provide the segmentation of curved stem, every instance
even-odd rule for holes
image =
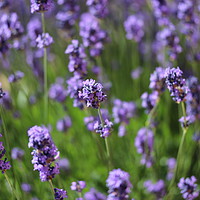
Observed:
[[[20,199],[17,194],[15,190],[15,189],[10,181],[8,176],[7,175],[5,171],[4,175],[6,179],[6,180],[8,183],[13,193],[17,200],[21,200]]]

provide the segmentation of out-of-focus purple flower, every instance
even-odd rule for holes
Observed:
[[[156,91],[154,91],[150,94],[146,93],[148,92],[143,93],[141,97],[142,101],[142,107],[145,108],[147,113],[151,113],[150,112],[155,106],[159,97],[159,93]]]
[[[21,185],[21,189],[25,192],[29,193],[31,190],[32,189],[30,184],[26,183],[22,183]]]
[[[70,163],[68,159],[67,158],[64,158],[60,159],[57,161],[59,165],[60,170],[67,171],[70,169]]]
[[[137,68],[133,70],[132,69],[131,75],[132,79],[138,79],[142,73],[143,71],[144,70],[140,67]]]
[[[35,149],[32,152],[33,157],[32,162],[33,165],[34,163],[34,170],[40,171],[39,172],[41,181],[47,181],[52,179],[55,175],[59,173],[59,167],[57,163],[53,164],[54,161],[59,157],[59,153],[50,135],[49,130],[45,127],[34,126],[28,130],[29,141],[28,145],[29,149],[31,147]]]
[[[42,33],[41,35],[40,33],[36,39],[37,47],[40,48],[45,48],[49,46],[53,43],[53,38],[48,34],[50,33]]]
[[[68,198],[67,193],[66,191],[62,189],[54,188],[54,194],[55,200],[63,200],[64,198]]]
[[[167,161],[168,171],[167,176],[167,180],[171,180],[173,177],[176,164],[176,159],[174,158],[169,158]]]
[[[52,8],[53,6],[53,1],[51,0],[30,0],[31,6],[31,13],[38,12],[45,12]]]
[[[69,54],[69,61],[68,68],[70,72],[73,72],[81,77],[87,74],[87,63],[85,59],[84,59],[86,56],[85,51],[83,45],[79,44],[79,41],[77,40],[72,40],[72,44],[70,44],[67,48],[65,52],[65,54]]]
[[[84,198],[87,200],[106,200],[106,196],[103,194],[99,192],[94,188],[91,188],[90,191],[85,193]]]
[[[144,165],[146,165],[148,168],[152,166],[153,162],[152,152],[153,150],[154,140],[154,136],[152,130],[151,130],[147,128],[141,128],[138,132],[138,133],[135,139],[135,147],[137,148],[137,152],[140,154],[142,154],[141,164]]]
[[[78,181],[76,182],[72,182],[71,187],[70,185],[71,190],[79,192],[83,192],[82,191],[86,186],[86,185],[85,181]]]
[[[107,35],[106,31],[102,30],[100,27],[98,20],[94,16],[89,13],[84,13],[83,15],[82,13],[80,24],[79,22],[80,32],[80,36],[81,36],[83,40],[83,44],[85,47],[89,47],[91,56],[99,56],[101,53],[103,49],[103,45],[107,40]]]
[[[0,3],[0,9],[4,9],[8,7],[9,7],[10,3],[10,1],[8,0],[1,0]]]
[[[57,121],[57,125],[56,126],[58,131],[63,132],[67,132],[67,130],[71,127],[72,123],[71,118],[68,116],[64,117],[64,118]]]
[[[113,123],[111,122],[107,119],[104,121],[104,124],[102,124],[98,121],[96,121],[96,123],[94,125],[94,129],[96,132],[96,133],[100,134],[100,137],[104,138],[108,137],[111,133],[112,131]]]
[[[199,120],[200,118],[200,83],[199,83],[197,78],[195,77],[191,77],[187,80],[187,84],[190,90],[186,97],[186,109],[187,115],[192,116],[194,116],[195,120]]]
[[[176,103],[181,103],[179,102],[185,101],[185,98],[188,92],[189,92],[189,88],[187,87],[185,79],[183,77],[183,73],[180,69],[179,67],[175,68],[167,68],[165,71],[165,75],[167,87],[169,90],[171,94],[172,98]]]
[[[56,83],[55,83],[50,86],[49,93],[49,97],[54,100],[61,103],[65,101],[67,96],[67,90],[64,88],[63,83],[64,82],[60,81],[57,79]]]
[[[118,200],[122,199],[124,200],[128,200],[129,196],[130,191],[131,192],[132,185],[129,179],[130,179],[130,177],[128,173],[119,169],[115,169],[111,171],[110,170],[109,175],[106,181],[106,184],[109,189],[108,191],[109,195],[108,194],[107,200],[112,200],[116,199]]]
[[[128,102],[122,101],[119,99],[115,99],[113,103],[114,105],[112,111],[113,111],[113,115],[115,123],[119,123],[123,122],[127,124],[129,124],[129,120],[134,116],[135,116],[136,108],[136,106],[134,102]]]
[[[7,110],[11,110],[13,108],[12,104],[12,100],[9,92],[8,91],[2,92],[1,90],[2,94],[1,92],[0,105],[1,105]]]
[[[143,27],[144,29],[144,24],[143,20],[134,15],[132,15],[127,18],[128,19],[124,22],[124,26],[126,33],[126,38],[130,40],[135,40],[136,42],[140,42],[143,36],[144,36],[144,32]]]
[[[108,7],[107,3],[108,5],[108,0],[87,0],[86,4],[89,8],[90,13],[96,16],[96,17],[103,18],[108,14],[108,8],[106,7]]]
[[[151,74],[150,79],[150,83],[149,88],[153,90],[154,91],[159,91],[157,92],[162,93],[165,89],[165,79],[164,72],[165,74],[165,69],[161,67],[157,67],[153,73]]]
[[[144,182],[144,186],[147,190],[147,191],[156,195],[156,199],[158,200],[162,200],[166,192],[165,191],[165,184],[163,180],[160,180],[154,184],[151,180],[146,181]]]
[[[23,78],[24,77],[24,73],[20,71],[16,71],[13,75],[12,73],[8,78],[8,80],[11,84],[11,82],[15,82]]]
[[[185,128],[187,128],[190,124],[194,123],[195,119],[196,118],[192,115],[191,115],[184,117],[184,116],[179,119],[179,123],[180,122],[182,127]]]
[[[95,82],[96,81],[92,79],[88,79],[84,81],[83,82],[83,86],[81,91],[79,91],[79,98],[80,98],[86,101],[87,108],[88,107],[92,107],[98,109],[100,105],[100,103],[104,101],[106,98],[106,96],[102,90],[103,90],[103,86],[99,83]]]
[[[24,155],[24,150],[21,149],[17,147],[16,147],[12,149],[11,155],[12,159],[17,160],[15,159],[19,160],[23,160],[22,159]]]
[[[27,25],[27,34],[29,38],[31,41],[31,46],[36,46],[36,38],[40,35],[42,34],[42,26],[41,21],[37,18],[34,17],[33,19],[32,17]]]
[[[170,24],[171,25],[167,26],[157,33],[156,38],[158,42],[159,40],[160,45],[164,48],[168,47],[168,53],[170,57],[170,61],[171,59],[172,61],[176,59],[178,54],[182,52],[182,48],[179,43],[180,43],[179,37],[177,35],[175,31],[175,29],[174,25]]]
[[[4,97],[5,93],[1,87],[1,82],[0,85],[0,99],[2,99]]]
[[[178,184],[178,186],[181,191],[182,196],[183,198],[188,200],[192,200],[199,196],[199,192],[197,188],[197,184],[194,183],[198,180],[193,176],[190,178],[181,178]]]
[[[94,116],[88,116],[90,117],[85,117],[84,120],[84,122],[86,126],[89,131],[95,131],[94,126],[97,121],[99,121],[100,124],[100,120],[98,115],[97,117]],[[105,120],[110,118],[109,114],[107,109],[101,109],[101,112],[103,120],[105,121]]]
[[[84,101],[79,97],[79,91],[82,89],[83,85],[83,80],[78,76],[76,75],[72,77],[66,81],[67,85],[68,85],[67,89],[67,93],[70,97],[70,98],[74,99],[74,103],[73,106],[76,107],[80,107],[78,108],[83,109],[84,105]]]
[[[6,158],[3,159],[4,155],[5,155],[6,151],[6,150],[4,146],[3,147],[3,142],[0,142],[0,169],[2,172],[3,175],[6,171],[7,169],[8,171],[11,167],[10,162],[6,160],[8,159]],[[1,137],[2,137],[1,133],[0,136]]]
[[[126,135],[126,128],[124,124],[121,124],[118,129],[118,136],[120,137],[124,137],[122,136]]]

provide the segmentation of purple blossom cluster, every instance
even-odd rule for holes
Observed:
[[[180,69],[179,67],[175,68],[170,68],[170,67],[166,69],[165,74],[167,88],[168,88],[173,100],[177,103],[179,103],[186,100],[186,96],[189,91],[189,88],[187,87],[185,79],[183,77],[183,73]]]
[[[57,125],[56,126],[58,131],[63,132],[67,132],[67,130],[71,127],[72,123],[71,118],[69,116],[65,116],[65,117],[57,121]]]
[[[89,8],[90,13],[95,16],[99,18],[105,18],[103,17],[107,16],[108,12],[108,0],[87,0],[86,3],[86,4]]]
[[[3,98],[5,95],[6,94],[1,87],[1,82],[0,84],[0,99],[4,99]]]
[[[137,148],[137,152],[140,154],[142,154],[141,164],[144,165],[149,168],[150,167],[151,167],[153,163],[153,159],[152,154],[154,142],[154,136],[152,130],[151,130],[148,128],[141,128],[138,132],[138,133],[135,139],[135,147]]]
[[[97,191],[96,189],[92,188],[87,192],[85,193],[84,198],[87,200],[106,200],[106,196],[103,194]]]
[[[100,103],[104,101],[106,98],[106,96],[103,91],[103,86],[99,83],[92,79],[88,79],[84,81],[83,82],[83,86],[81,90],[80,92],[79,90],[79,98],[80,98],[86,101],[87,108],[88,107],[92,107],[98,109],[100,107]]]
[[[96,133],[100,134],[100,137],[104,138],[108,137],[111,133],[112,131],[113,123],[107,119],[106,118],[103,124],[98,121],[96,121],[96,123],[94,125],[94,129],[96,132]]]
[[[111,171],[110,170],[109,175],[106,181],[106,184],[109,190],[108,189],[109,196],[108,194],[107,200],[119,200],[123,199],[124,200],[128,200],[129,196],[130,191],[131,193],[132,185],[129,179],[130,179],[130,177],[128,173],[119,169],[115,169]]]
[[[53,38],[48,34],[50,33],[42,33],[41,35],[40,33],[36,39],[36,43],[38,48],[45,48],[49,46],[53,43]]]
[[[136,42],[140,42],[144,35],[144,24],[143,20],[138,17],[139,16],[132,15],[127,18],[128,19],[124,22],[124,26],[126,33],[126,38],[130,40],[135,40]]]
[[[200,118],[200,84],[197,78],[195,77],[189,77],[191,78],[187,79],[187,84],[189,88],[190,91],[188,93],[186,97],[186,109],[187,115],[191,118],[195,120],[199,120]]]
[[[118,134],[120,137],[125,135],[125,125],[128,124],[129,124],[130,119],[135,116],[136,112],[136,106],[134,102],[128,102],[122,101],[119,99],[115,99],[113,103],[114,105],[112,110],[114,119],[115,124],[116,123],[120,123],[120,128],[119,126]]]
[[[69,54],[69,61],[68,68],[70,72],[74,72],[74,75],[77,76],[83,77],[84,76],[87,74],[87,61],[85,59],[86,56],[84,48],[82,44],[81,43],[80,45],[78,40],[72,40],[72,44],[70,44],[67,48],[65,52],[65,54]]]
[[[165,184],[163,180],[159,180],[158,182],[154,183],[153,184],[151,180],[147,180],[149,181],[144,182],[144,186],[149,193],[155,194],[157,200],[162,200],[166,192],[165,191]]]
[[[4,146],[3,147],[3,142],[0,142],[0,169],[3,175],[6,171],[7,169],[8,171],[11,167],[10,162],[6,160],[8,159],[6,158],[2,158],[5,156],[6,150]],[[1,133],[0,136],[1,137],[2,137]]]
[[[46,127],[34,126],[28,130],[29,141],[28,146],[30,148],[35,148],[32,152],[33,157],[32,162],[34,166],[34,170],[40,171],[39,172],[41,181],[47,181],[53,179],[55,175],[59,173],[59,168],[58,163],[54,163],[55,160],[59,157],[59,153],[50,135],[49,131]]]
[[[176,159],[174,158],[169,158],[167,161],[168,172],[167,175],[167,180],[171,180],[173,177],[176,164]]]
[[[53,6],[53,1],[51,0],[30,0],[31,6],[31,13],[38,12],[45,12],[52,8]]]
[[[85,181],[78,181],[76,182],[72,182],[71,187],[70,185],[71,190],[76,191],[81,193],[82,191],[86,186],[86,185]]]
[[[8,78],[8,80],[10,83],[15,82],[16,82],[24,77],[24,73],[20,71],[16,71],[15,73],[10,75]]]
[[[61,9],[57,12],[56,17],[58,28],[62,29],[64,32],[64,37],[70,37],[74,35],[74,31],[73,26],[74,28],[77,18],[78,20],[80,7],[78,4],[78,1],[76,0],[58,0],[58,3],[61,7]]]
[[[54,188],[54,194],[55,200],[64,200],[62,199],[68,198],[67,193],[66,191],[62,189]]]
[[[198,197],[199,196],[199,192],[197,188],[197,184],[194,183],[198,180],[193,176],[190,178],[181,178],[178,184],[178,186],[181,191],[182,196],[183,198],[188,200],[192,200]]]
[[[99,23],[97,18],[95,18],[92,14],[88,13],[83,13],[85,14],[82,14],[80,23],[79,24],[80,29],[80,33],[79,33],[82,38],[84,46],[89,48],[90,56],[94,57],[100,55],[104,47],[104,43],[108,40],[108,37],[106,31],[102,30]]]
[[[79,92],[83,87],[83,80],[78,76],[76,75],[72,77],[66,81],[68,86],[67,89],[67,93],[70,97],[70,98],[74,99],[73,107],[74,105],[74,107],[78,107],[82,109],[83,109],[84,105],[84,101],[79,96]]]
[[[49,97],[54,100],[58,102],[63,103],[66,99],[67,95],[67,91],[64,86],[63,84],[63,80],[58,78],[56,82],[57,83],[55,83],[50,86],[49,93]]]

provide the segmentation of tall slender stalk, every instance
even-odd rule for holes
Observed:
[[[53,195],[53,200],[54,198],[54,188],[53,184],[51,180],[49,180],[49,184]]]
[[[47,50],[45,46],[43,49],[44,53],[43,58],[43,62],[44,78],[44,120],[46,124],[48,121],[48,79],[47,74],[48,76],[47,65]],[[44,13],[41,13],[42,23],[43,33],[47,32],[46,31],[45,24]]]
[[[180,160],[182,152],[183,152],[185,139],[186,137],[187,130],[188,130],[186,126],[186,114],[184,102],[181,102],[181,106],[184,119],[184,124],[182,129],[183,131],[183,133],[179,147],[177,157],[177,162],[175,167],[173,179],[172,179],[170,184],[169,187],[169,193],[166,198],[166,200],[171,199],[173,187],[177,179],[179,171],[180,165]]]
[[[18,200],[20,200],[19,196],[17,194],[15,189],[10,181],[8,176],[7,175],[5,171],[4,175],[6,179],[6,180],[8,183],[12,191],[12,192],[16,198]]]
[[[111,165],[111,161],[110,158],[111,160],[110,154],[109,145],[108,144],[107,137],[105,137],[105,143],[107,155],[108,163],[108,168],[109,170]],[[101,113],[100,106],[98,109],[98,113],[100,120],[100,121],[103,127],[104,123],[103,118]]]

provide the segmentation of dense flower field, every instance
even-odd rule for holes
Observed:
[[[0,172],[0,200],[48,200],[52,199],[61,200],[65,199],[76,200],[187,200],[200,199],[200,81],[200,0],[26,0],[0,0]]]

